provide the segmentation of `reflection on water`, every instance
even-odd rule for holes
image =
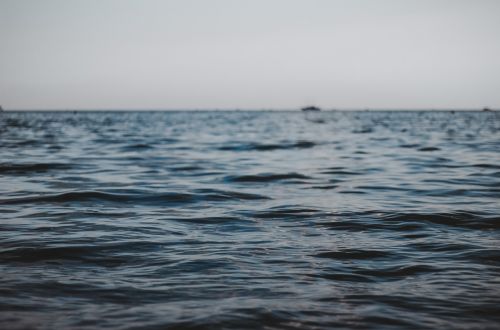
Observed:
[[[48,113],[0,113],[0,326],[4,328],[152,329],[177,328],[245,329],[362,328],[496,328],[500,323],[500,155],[499,112],[323,112],[311,114],[292,112],[156,112]]]

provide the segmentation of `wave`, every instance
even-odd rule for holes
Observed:
[[[478,229],[483,230],[496,229],[500,229],[500,217],[493,215],[485,215],[487,214],[480,215],[476,213],[462,212],[455,212],[451,213],[434,213],[430,214],[416,213],[401,213],[386,215],[382,219],[387,222],[409,222],[425,224],[434,224],[446,226],[470,229]]]
[[[256,212],[248,212],[243,214],[250,216],[257,219],[275,219],[292,220],[297,219],[316,218],[321,216],[325,214],[323,210],[298,207],[295,207],[282,207]]]
[[[188,166],[183,166],[173,167],[169,168],[170,171],[177,172],[184,172],[197,171],[204,170],[204,168],[199,166],[191,165],[193,166],[186,165]]]
[[[211,201],[219,201],[242,200],[263,200],[270,199],[270,197],[262,195],[257,194],[229,191],[213,189],[198,189],[194,190],[201,199]]]
[[[419,148],[418,151],[424,152],[437,151],[441,150],[440,148],[436,147],[421,147],[423,148]]]
[[[411,265],[395,266],[386,268],[378,269],[357,269],[356,273],[367,276],[378,278],[398,278],[431,273],[435,273],[439,271],[439,269],[435,267],[429,265],[423,264],[418,264],[416,265]]]
[[[370,276],[366,276],[359,274],[357,274],[351,271],[338,271],[334,272],[322,272],[318,274],[308,274],[309,277],[325,279],[334,281],[351,282],[355,283],[358,282],[376,282],[376,280],[369,277]]]
[[[19,175],[24,174],[28,174],[40,172],[45,172],[55,170],[65,170],[72,169],[75,165],[60,163],[43,163],[21,164],[4,163],[0,165],[0,173],[7,174],[14,174]]]
[[[471,166],[482,168],[483,168],[500,169],[500,165],[496,164],[480,163],[479,164],[475,164]]]
[[[317,145],[315,142],[302,140],[295,142],[285,142],[277,144],[261,143],[246,142],[230,145],[223,146],[218,148],[218,150],[227,151],[271,151],[278,150],[301,149],[313,148]]]
[[[322,174],[339,175],[362,175],[365,173],[360,172],[345,170],[335,169],[331,169],[333,170],[326,170],[321,172]]]
[[[320,220],[314,224],[332,230],[361,231],[394,231],[407,232],[413,235],[421,235],[420,231],[424,231],[428,228],[433,228],[437,225],[462,229],[489,230],[496,230],[500,229],[500,218],[496,215],[485,213],[474,213],[463,211],[459,211],[447,213],[432,213],[384,212],[373,210],[373,211],[346,213],[341,213],[329,215],[335,219],[330,221]]]
[[[463,254],[462,253],[462,257],[470,261],[482,264],[494,266],[499,267],[500,265],[500,251],[493,249],[477,249],[474,251],[467,252]]]
[[[154,148],[153,145],[149,144],[141,143],[137,143],[139,144],[133,144],[122,147],[121,150],[122,151],[126,152],[131,151],[137,151],[153,149]]]
[[[342,260],[349,259],[347,260],[358,259],[377,259],[390,257],[393,255],[387,251],[375,250],[371,250],[349,249],[343,249],[345,250],[323,252],[313,255],[314,257],[334,259]]]
[[[194,203],[200,201],[219,201],[242,200],[258,200],[269,199],[269,197],[261,195],[247,193],[209,189],[197,189],[190,193],[178,193],[174,192],[158,193],[150,193],[140,192],[124,194],[125,193],[114,193],[95,191],[76,191],[57,194],[52,194],[24,197],[4,199],[0,199],[0,205],[39,203],[66,203],[101,202],[124,203],[133,203],[141,205],[146,205],[150,204],[159,205],[169,205],[190,203]]]
[[[123,257],[113,256],[113,253],[104,247],[100,246],[88,245],[90,246],[77,246],[55,247],[25,247],[8,249],[0,252],[0,263],[13,262],[32,263],[56,261],[65,261],[82,262],[105,266],[119,266],[127,262],[127,258]]]
[[[255,183],[264,182],[269,182],[285,180],[296,179],[311,179],[310,177],[297,173],[288,173],[284,174],[270,173],[264,174],[250,175],[228,176],[226,177],[226,181],[233,182],[257,182]]]
[[[201,224],[227,224],[229,223],[234,224],[240,222],[248,222],[248,220],[243,219],[239,217],[229,216],[209,216],[205,217],[194,217],[182,218],[178,218],[172,219],[178,222],[192,223]]]

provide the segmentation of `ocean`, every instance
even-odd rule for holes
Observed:
[[[339,111],[311,113],[259,111],[97,112],[0,112],[0,329],[498,329],[500,325],[500,112]]]

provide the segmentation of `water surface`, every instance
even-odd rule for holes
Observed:
[[[290,112],[21,112],[0,114],[0,327],[8,329],[301,329],[466,328],[497,329],[500,325],[500,113],[490,112],[324,112],[313,114]]]

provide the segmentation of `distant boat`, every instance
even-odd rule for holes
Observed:
[[[318,111],[322,110],[318,107],[314,106],[309,106],[301,108],[302,111]]]
[[[4,111],[4,108],[3,110],[2,106],[0,106],[0,112]]]
[[[487,112],[492,111],[490,108],[486,107],[481,110]]]

